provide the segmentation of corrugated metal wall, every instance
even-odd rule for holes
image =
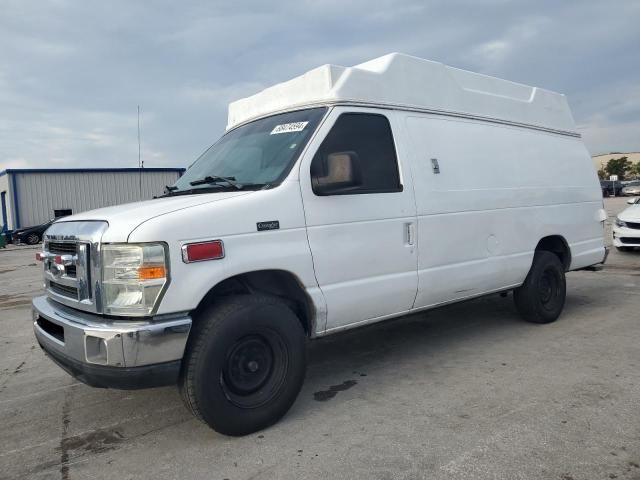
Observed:
[[[78,173],[72,172],[48,173],[15,173],[19,207],[20,225],[22,227],[44,223],[54,217],[54,210],[71,209],[74,214],[97,208],[148,199],[163,193],[164,185],[173,185],[179,176],[179,172],[167,171],[144,171],[141,176],[139,172],[86,172]]]

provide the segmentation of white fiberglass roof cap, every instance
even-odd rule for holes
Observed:
[[[227,129],[252,119],[278,112],[321,104],[352,103],[436,111],[470,115],[564,131],[575,132],[575,125],[565,96],[551,91],[450,67],[444,64],[398,53],[392,53],[352,67],[324,65],[309,71],[300,76],[268,88],[252,96],[235,101],[229,105]]]

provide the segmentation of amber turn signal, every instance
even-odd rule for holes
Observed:
[[[138,268],[138,278],[141,280],[145,280],[162,279],[166,278],[166,270],[164,266],[142,266]]]

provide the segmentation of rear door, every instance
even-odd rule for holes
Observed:
[[[412,308],[417,289],[417,251],[415,233],[416,210],[409,169],[404,167],[394,136],[394,113],[368,109],[350,110],[345,107],[338,107],[333,110],[319,131],[301,165],[300,177],[308,234],[317,280],[327,302],[327,330],[336,330],[355,324],[406,311]],[[333,181],[340,185],[335,192],[318,191],[317,184],[322,183],[325,187]]]

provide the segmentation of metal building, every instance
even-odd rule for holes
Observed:
[[[0,204],[1,210],[0,225],[8,225],[9,230],[41,224],[55,218],[93,209],[152,198],[156,195],[162,194],[166,185],[172,185],[184,172],[184,168],[98,168],[94,169],[8,169],[0,172]]]

